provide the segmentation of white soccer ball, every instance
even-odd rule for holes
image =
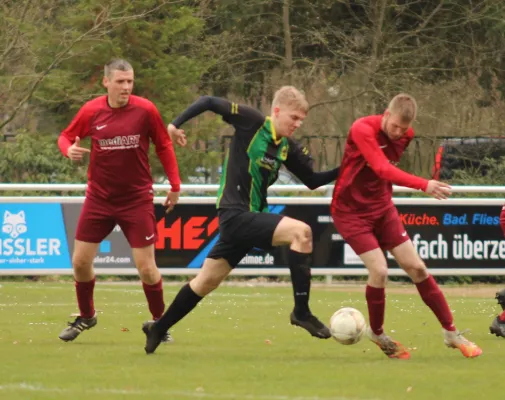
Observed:
[[[330,320],[330,330],[333,337],[336,341],[342,344],[347,345],[358,343],[364,335],[366,328],[366,321],[363,315],[359,310],[350,307],[346,307],[340,309],[333,314]]]

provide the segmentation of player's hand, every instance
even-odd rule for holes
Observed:
[[[171,140],[178,144],[179,146],[184,147],[187,145],[187,139],[184,130],[180,129],[179,129],[172,124],[169,124],[167,127],[168,132],[170,136]]]
[[[174,192],[170,191],[167,195],[165,202],[164,201],[163,206],[167,207],[166,212],[167,214],[173,210],[179,199],[180,192]]]
[[[451,186],[446,183],[435,180],[430,180],[428,183],[426,190],[426,193],[429,194],[437,199],[441,200],[446,199],[451,193]]]
[[[81,161],[85,153],[90,153],[90,150],[86,148],[80,147],[80,138],[76,137],[75,141],[69,148],[67,152],[67,154],[68,158],[74,161]]]

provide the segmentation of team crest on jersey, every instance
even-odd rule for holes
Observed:
[[[288,147],[289,146],[285,145],[281,148],[280,155],[280,159],[281,161],[285,161],[287,159],[288,151]]]

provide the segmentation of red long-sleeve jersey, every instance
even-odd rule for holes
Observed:
[[[414,137],[414,132],[411,127],[399,140],[390,140],[386,134],[381,130],[382,115],[375,115],[358,119],[351,127],[346,143],[343,159],[340,168],[340,174],[335,186],[331,207],[331,213],[347,212],[361,214],[379,214],[393,205],[392,200],[392,184],[425,191],[428,183],[426,179],[405,172],[395,166],[400,160],[402,154]]]
[[[180,180],[178,167],[172,143],[158,110],[153,103],[144,98],[131,95],[126,106],[119,108],[112,108],[108,105],[107,96],[101,96],[86,103],[79,111],[68,127],[62,131],[58,141],[58,145],[63,155],[67,156],[68,149],[75,141],[76,137],[82,138],[91,137],[91,152],[88,170],[88,189],[86,195],[115,202],[128,202],[152,198],[153,194],[152,184],[153,184],[148,154],[150,139],[154,143],[156,151],[170,182],[173,191],[178,192],[180,188]]]

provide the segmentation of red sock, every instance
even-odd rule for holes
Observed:
[[[500,321],[505,322],[505,311],[503,311],[500,315],[499,317]]]
[[[421,282],[416,284],[418,290],[424,302],[434,313],[444,329],[451,331],[455,331],[456,329],[453,323],[453,317],[445,297],[439,287],[434,278],[430,275],[428,278]]]
[[[367,285],[366,288],[366,298],[368,309],[369,314],[370,326],[371,330],[377,335],[381,335],[383,333],[383,329],[385,309],[385,288],[377,288]]]
[[[152,315],[154,320],[158,320],[163,314],[165,307],[163,295],[162,280],[161,278],[160,281],[154,285],[150,285],[143,282],[143,287],[148,304],[149,309]]]
[[[94,291],[95,281],[95,277],[91,281],[87,282],[81,282],[75,281],[75,285],[78,305],[80,312],[80,316],[84,318],[92,318],[95,314],[93,295]]]

